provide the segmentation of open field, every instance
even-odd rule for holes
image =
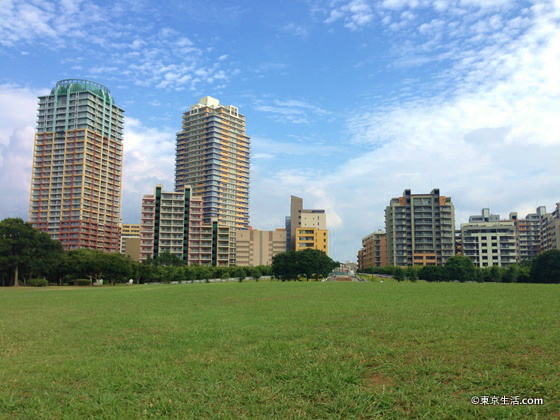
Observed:
[[[236,283],[188,285],[153,285],[92,288],[0,289],[0,418],[36,419],[131,418],[230,418],[273,417],[282,418],[415,417],[430,418],[552,418],[560,413],[560,285],[423,283],[315,283],[244,282]],[[470,397],[483,395],[533,397],[544,398],[543,406],[472,406]]]

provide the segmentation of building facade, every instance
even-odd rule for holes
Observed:
[[[156,258],[163,253],[171,253],[189,264],[220,266],[226,266],[230,264],[230,227],[220,224],[217,218],[211,218],[209,222],[203,222],[203,201],[202,197],[194,195],[190,186],[186,186],[182,191],[172,192],[164,192],[162,185],[157,185],[153,195],[144,195],[142,202],[142,218],[140,240],[140,259]]]
[[[387,236],[385,232],[381,230],[378,230],[368,235],[362,239],[362,247],[358,252],[358,268],[360,269],[376,267],[380,267],[388,265],[387,250]]]
[[[517,262],[518,249],[518,245],[515,222],[511,220],[500,220],[500,215],[492,215],[489,209],[483,209],[481,215],[471,216],[468,223],[461,224],[461,235],[463,243],[463,255],[472,259],[474,264],[479,267],[500,266],[508,266]]]
[[[556,208],[552,213],[548,213],[543,217],[541,225],[541,247],[542,251],[547,251],[551,250],[556,249],[560,250],[560,203],[556,203]]]
[[[248,266],[271,265],[273,256],[286,251],[286,229],[277,229],[274,231],[265,231],[254,229],[248,230],[238,230],[236,233],[236,241],[237,251],[236,262],[238,266]]]
[[[443,265],[455,253],[455,231],[454,208],[451,198],[440,195],[439,189],[433,189],[430,194],[412,194],[410,190],[405,190],[402,197],[392,198],[385,211],[385,218],[387,241],[388,264],[399,266],[428,265]]]
[[[312,249],[320,249],[328,254],[328,232],[326,224],[326,214],[324,210],[308,209],[303,209],[303,199],[295,196],[291,196],[290,205],[290,216],[286,217],[287,247],[290,250],[308,249],[311,245],[320,247]],[[299,229],[304,229],[305,231],[301,231],[298,236]]]
[[[516,228],[516,232],[518,243],[518,261],[529,260],[541,253],[543,249],[542,246],[541,232],[543,220],[546,215],[546,207],[540,205],[535,213],[528,214],[524,219],[519,218],[517,213],[510,213],[510,219],[514,221]]]
[[[328,255],[328,231],[325,229],[320,229],[312,227],[301,227],[296,229],[295,236],[295,251],[299,251],[307,249],[314,249],[319,250],[323,252]]]
[[[249,228],[249,185],[250,163],[250,139],[245,132],[245,117],[233,106],[222,106],[217,99],[206,96],[184,113],[182,123],[182,131],[177,134],[175,180],[175,190],[180,191],[187,185],[191,186],[193,193],[201,197],[203,201],[203,222],[208,223],[215,218],[220,225],[230,226],[233,233],[237,230],[245,230]],[[232,251],[230,264],[235,264],[235,234],[232,233],[230,247]]]
[[[141,224],[124,224],[120,223],[120,253],[128,256],[132,259],[136,261],[140,261],[140,236]]]
[[[49,95],[39,97],[37,124],[34,141],[33,164],[30,197],[29,222],[36,228],[49,234],[52,238],[60,241],[66,250],[86,248],[118,253],[120,244],[119,227],[121,200],[123,145],[123,110],[116,105],[109,89],[97,83],[85,80],[61,80],[51,91]]]

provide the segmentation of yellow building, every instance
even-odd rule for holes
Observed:
[[[320,229],[308,227],[301,227],[296,229],[295,248],[296,251],[299,251],[307,249],[316,249],[325,252],[328,256],[328,230],[324,229]]]
[[[125,223],[121,224],[121,236],[134,236],[138,237],[140,236],[140,232],[141,224],[123,224]]]

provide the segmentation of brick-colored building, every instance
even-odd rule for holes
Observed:
[[[385,266],[388,265],[387,252],[387,236],[385,232],[381,230],[378,230],[368,235],[362,239],[362,247],[358,252],[358,268],[360,269]]]

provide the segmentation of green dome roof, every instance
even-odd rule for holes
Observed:
[[[80,79],[66,79],[58,82],[55,87],[51,90],[51,94],[64,95],[68,93],[73,93],[77,92],[88,91],[93,93],[101,97],[106,101],[113,104],[114,102],[109,89],[106,87],[98,83],[92,81]]]

